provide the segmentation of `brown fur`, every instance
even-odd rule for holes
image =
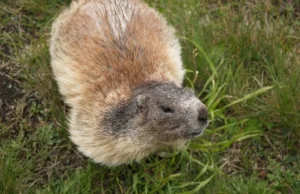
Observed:
[[[180,56],[180,47],[178,41],[175,37],[173,28],[168,26],[165,20],[154,10],[138,0],[80,0],[72,3],[70,8],[61,13],[53,24],[50,45],[53,71],[59,86],[60,91],[66,102],[71,107],[70,124],[70,134],[73,141],[83,153],[98,162],[110,165],[125,163],[132,160],[139,160],[157,149],[170,146],[168,145],[154,144],[156,138],[138,133],[129,136],[112,134],[101,129],[101,119],[107,111],[130,98],[134,89],[150,82],[166,82],[173,83],[180,87],[183,80],[184,73]],[[182,147],[186,139],[180,139],[172,142],[172,147]]]

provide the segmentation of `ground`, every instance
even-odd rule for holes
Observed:
[[[15,108],[13,106],[13,104],[14,100],[18,98],[19,95],[18,94],[20,93],[19,84],[12,80],[11,79],[6,73],[5,75],[5,69],[1,69],[0,80],[0,91],[1,89],[0,97],[1,101],[0,102],[1,111],[0,113],[1,117],[1,121],[5,122],[8,118],[5,117],[9,117],[7,114],[7,112],[11,112],[11,109]]]
[[[56,15],[69,4],[70,0],[2,0],[0,4],[0,172],[0,193],[182,193],[239,193],[243,194],[280,193],[300,193],[300,119],[300,38],[299,1],[234,1],[164,0],[145,0],[148,4],[163,14],[176,29],[183,48],[182,56],[187,72],[184,86],[193,88],[198,96],[209,108],[211,124],[203,136],[191,141],[183,151],[167,153],[164,157],[154,154],[139,163],[110,168],[96,164],[79,153],[68,137],[67,125],[68,107],[64,105],[51,71],[48,43],[51,24]]]

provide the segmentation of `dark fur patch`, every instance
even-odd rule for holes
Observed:
[[[137,108],[134,102],[132,101],[128,101],[119,104],[111,109],[110,111],[106,113],[102,122],[101,123],[102,126],[105,126],[105,129],[109,132],[113,134],[122,133],[126,133],[126,129],[130,129],[130,125],[129,121],[134,118],[136,114],[138,114]]]

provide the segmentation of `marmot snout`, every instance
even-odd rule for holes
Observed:
[[[189,89],[181,87],[183,80],[184,72],[180,55],[180,45],[174,34],[173,28],[167,25],[166,21],[154,10],[138,0],[80,0],[75,2],[57,18],[52,28],[50,47],[52,69],[66,103],[71,107],[69,130],[71,139],[78,147],[81,152],[95,161],[107,165],[116,165],[133,161],[137,161],[156,151],[171,148],[180,148],[184,146],[185,141],[201,134],[207,125],[207,118],[208,114],[205,105],[197,99],[193,92]]]

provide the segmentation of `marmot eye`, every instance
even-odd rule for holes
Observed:
[[[169,113],[173,113],[174,112],[171,108],[164,106],[160,106],[160,108],[164,111],[162,112]]]

